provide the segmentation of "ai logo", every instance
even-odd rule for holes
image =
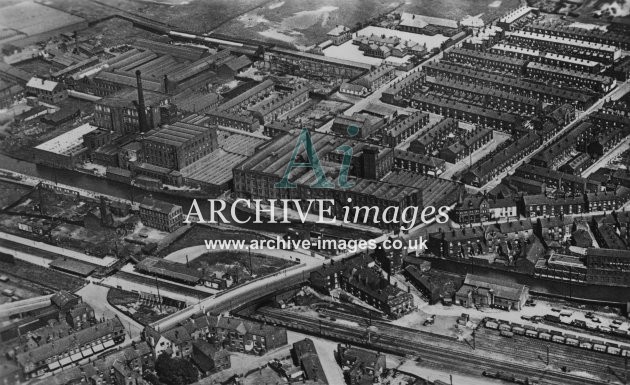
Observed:
[[[316,181],[309,187],[314,188],[336,188],[335,184],[327,178],[321,165],[315,148],[314,148],[310,134],[307,128],[303,128],[301,131],[292,154],[290,161],[286,169],[282,180],[276,183],[274,187],[283,189],[296,188],[296,184],[289,181],[289,175],[294,168],[311,168],[316,176]],[[337,180],[337,187],[344,189],[350,188],[354,186],[354,182],[348,180],[353,151],[352,147],[348,145],[340,145],[335,151],[344,155]],[[303,145],[308,157],[308,162],[298,162],[298,156]],[[353,137],[359,133],[359,129],[353,125],[347,128],[348,136]]]

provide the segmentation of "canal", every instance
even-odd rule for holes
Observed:
[[[192,203],[193,197],[180,196],[170,193],[144,190],[138,187],[73,170],[60,169],[33,163],[29,161],[19,160],[0,153],[0,168],[5,169],[67,185],[136,202],[149,195],[159,200],[179,205],[183,208],[184,214],[188,213]],[[291,228],[307,228],[316,231],[339,235],[340,228],[336,226],[322,224],[322,225],[303,224],[299,221],[290,224],[274,223],[255,224],[251,223],[240,224],[232,223],[232,225],[251,230],[258,230],[272,233],[285,234]],[[341,230],[349,237],[368,239],[379,234],[345,228]],[[210,197],[200,194],[198,202],[203,214],[209,211],[209,205],[206,199]],[[251,215],[237,208],[236,215],[241,221],[247,218]],[[224,216],[230,218],[229,209]]]

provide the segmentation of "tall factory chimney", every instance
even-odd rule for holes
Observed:
[[[139,128],[140,132],[144,132],[148,131],[148,127],[146,115],[146,110],[144,98],[143,91],[141,76],[141,70],[136,70],[137,87],[138,97],[138,102],[137,106],[138,110],[138,114]]]
[[[78,37],[78,33],[76,30],[73,32],[74,44],[74,52],[75,54],[79,54],[79,44]]]

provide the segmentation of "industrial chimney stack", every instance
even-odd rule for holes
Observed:
[[[141,76],[141,70],[136,70],[137,87],[138,97],[138,104],[137,106],[138,110],[138,114],[139,128],[140,132],[144,132],[148,131],[146,113],[145,101],[144,100],[142,83]]]

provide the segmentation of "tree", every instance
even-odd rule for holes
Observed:
[[[191,362],[185,359],[179,358],[172,358],[166,354],[162,353],[156,360],[155,367],[159,380],[166,385],[187,385],[197,381],[198,379],[198,372]]]

